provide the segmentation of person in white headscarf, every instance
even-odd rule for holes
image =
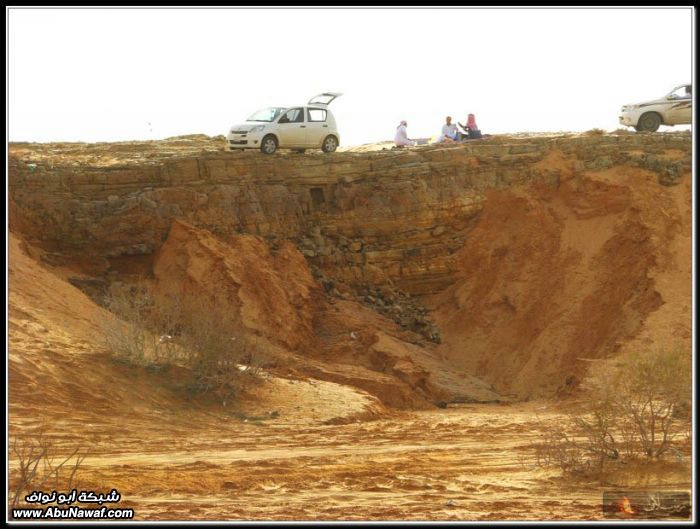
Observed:
[[[397,128],[394,141],[397,147],[413,146],[415,142],[407,137],[407,121],[401,121]]]

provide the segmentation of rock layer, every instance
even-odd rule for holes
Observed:
[[[57,262],[65,253],[110,260],[125,256],[152,255],[165,239],[173,219],[180,219],[224,237],[239,233],[256,234],[273,241],[292,240],[312,264],[328,276],[352,284],[375,284],[389,281],[411,294],[436,293],[453,282],[455,269],[453,254],[462,247],[483,206],[487,190],[535,182],[557,185],[562,171],[541,162],[553,151],[574,159],[573,170],[577,175],[618,165],[653,168],[664,182],[673,183],[682,169],[690,166],[690,136],[685,134],[651,135],[536,137],[521,139],[496,138],[456,147],[427,147],[406,151],[265,156],[257,152],[233,153],[211,150],[211,143],[204,143],[199,151],[178,149],[178,141],[149,154],[150,144],[45,145],[12,144],[10,150],[10,227],[54,253]],[[662,155],[668,149],[678,150],[683,156],[672,160]]]
[[[680,336],[689,341],[690,237],[691,136],[686,133],[497,137],[462,145],[421,147],[404,151],[351,152],[265,155],[224,151],[222,142],[204,139],[118,144],[14,144],[10,146],[9,198],[10,229],[41,250],[45,263],[82,269],[83,274],[72,281],[86,289],[126,273],[146,273],[182,285],[195,276],[193,269],[175,266],[182,260],[215,250],[198,277],[215,272],[233,289],[218,301],[239,299],[227,308],[240,312],[244,327],[274,338],[277,344],[304,361],[305,374],[363,388],[388,404],[406,407],[437,398],[490,399],[496,392],[526,398],[565,392],[580,383],[588,361],[606,358],[630,344]],[[255,263],[267,262],[274,274],[261,281]],[[231,251],[241,254],[234,269],[226,268]],[[280,295],[255,300],[256,293],[272,289]],[[201,229],[217,237],[202,239]],[[286,254],[293,266],[278,260]]]

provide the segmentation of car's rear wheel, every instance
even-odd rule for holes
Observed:
[[[335,136],[329,135],[324,140],[322,144],[322,148],[323,152],[328,153],[332,153],[337,149],[338,145],[338,141]]]
[[[661,118],[659,114],[655,112],[648,112],[641,115],[635,128],[638,131],[653,132],[657,131],[661,123]]]
[[[261,152],[265,154],[272,154],[276,151],[278,147],[278,143],[276,138],[272,135],[268,135],[263,138],[261,144]]]

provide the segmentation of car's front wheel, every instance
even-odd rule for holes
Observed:
[[[337,149],[338,145],[338,141],[335,136],[329,135],[324,140],[322,144],[322,148],[323,152],[328,153],[332,153]]]
[[[658,130],[658,129],[661,124],[661,118],[659,114],[655,112],[648,112],[641,115],[635,128],[638,131],[654,132]]]
[[[278,147],[278,143],[276,138],[272,135],[268,135],[263,138],[261,145],[261,149],[262,153],[267,154],[272,154],[276,151]]]

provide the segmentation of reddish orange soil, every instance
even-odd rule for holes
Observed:
[[[571,179],[571,162],[555,153],[543,162],[563,172],[558,187],[533,186],[490,191],[484,210],[457,259],[461,268],[456,284],[430,299],[433,315],[445,338],[440,350],[455,364],[495,385],[498,392],[528,398],[569,391],[585,374],[587,362],[651,342],[677,342],[690,351],[691,307],[691,180],[674,187],[659,186],[656,173],[621,167],[590,174],[579,181]]]
[[[159,300],[176,293],[188,308],[204,301],[213,314],[226,315],[227,331],[254,337],[270,362],[257,382],[246,386],[233,404],[189,396],[183,389],[188,373],[179,365],[161,371],[121,364],[106,351],[102,333],[113,317],[65,279],[76,272],[40,261],[42,250],[27,246],[20,233],[9,233],[9,411],[9,439],[29,439],[43,423],[57,456],[81,445],[89,454],[78,474],[78,486],[107,492],[115,487],[140,520],[184,520],[589,520],[602,518],[602,490],[631,487],[689,490],[691,477],[690,453],[660,468],[617,467],[603,482],[564,478],[557,469],[536,467],[532,445],[540,429],[539,420],[562,421],[565,406],[578,406],[574,400],[545,400],[544,395],[571,397],[590,363],[654,343],[679,343],[691,351],[691,177],[684,177],[677,186],[661,186],[657,175],[642,168],[615,167],[574,177],[573,161],[555,151],[541,163],[560,173],[558,186],[531,185],[490,190],[463,248],[456,253],[457,281],[444,291],[423,299],[442,335],[441,345],[432,344],[357,301],[329,297],[314,278],[302,254],[290,242],[273,249],[259,236],[238,235],[225,239],[178,221],[153,259],[139,264]],[[434,404],[460,396],[501,403],[452,405],[440,410]],[[10,476],[16,475],[18,460],[10,453]]]

